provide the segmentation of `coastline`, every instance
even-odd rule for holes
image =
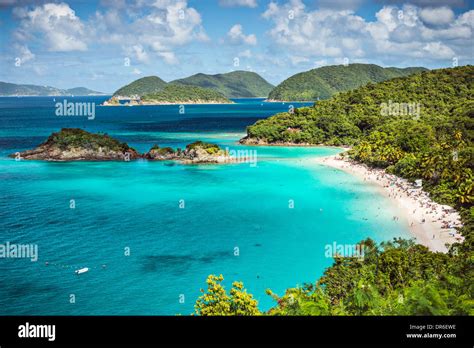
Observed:
[[[453,228],[462,226],[459,213],[449,206],[439,204],[431,200],[426,192],[421,189],[415,187],[405,179],[400,178],[394,175],[386,173],[383,169],[373,169],[366,166],[343,158],[339,155],[313,158],[311,162],[341,170],[377,187],[380,193],[391,200],[397,208],[397,213],[396,218],[404,221],[417,242],[427,247],[434,252],[447,252],[448,249],[445,244],[452,244],[456,242],[462,242],[464,238]]]
[[[303,143],[283,142],[270,142],[272,143],[261,141],[250,141],[245,137],[244,137],[237,141],[238,145],[248,146],[265,147],[311,147],[316,148],[321,147],[328,148],[326,147],[335,148],[339,148],[346,151],[350,149],[343,146],[338,146],[334,145],[334,146],[322,144]]]
[[[287,101],[289,100],[281,100],[269,99],[265,99],[265,102],[272,103],[315,103],[319,100],[312,101],[304,100],[301,101],[295,100]]]
[[[215,102],[211,101],[199,102],[184,101],[182,102],[145,102],[126,104],[105,104],[105,102],[99,106],[127,106],[125,107],[132,106],[148,106],[169,105],[232,105],[236,103],[234,102]]]

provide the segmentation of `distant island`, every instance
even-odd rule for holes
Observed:
[[[95,96],[106,95],[108,94],[96,91],[83,87],[77,87],[69,89],[61,89],[49,86],[44,86],[25,84],[17,84],[4,82],[0,82],[0,96]]]
[[[210,74],[198,73],[188,77],[167,82],[157,76],[147,76],[133,81],[115,91],[111,99],[103,105],[124,105],[119,101],[123,101],[128,105],[163,104],[177,104],[200,103],[197,94],[204,92],[193,89],[179,91],[177,87],[165,89],[168,86],[184,86],[201,88],[218,93],[219,97],[215,101],[211,98],[204,98],[201,102],[210,103],[224,103],[222,97],[229,99],[234,98],[267,98],[268,102],[293,101],[313,101],[330,98],[334,94],[354,89],[367,84],[385,81],[393,78],[406,76],[428,70],[420,67],[397,68],[393,67],[385,68],[372,64],[350,64],[344,65],[325,66],[296,74],[288,78],[275,87],[255,72],[239,70],[220,74]],[[91,90],[84,87],[78,87],[64,90],[48,86],[22,85],[0,82],[0,96],[81,96],[104,95],[108,94]],[[172,99],[168,100],[160,98],[165,95],[169,95]],[[154,95],[157,99],[151,102],[150,95]],[[206,95],[212,96],[207,90]]]
[[[250,98],[261,97],[265,98],[274,86],[269,83],[259,75],[253,72],[243,71],[235,71],[227,73],[212,75],[199,73],[186,78],[174,80],[168,83],[156,76],[150,76],[141,78],[130,83],[118,89],[113,95],[118,98],[122,98],[141,97],[148,94],[152,94],[163,90],[168,84],[175,85],[181,85],[198,87],[210,89],[228,98]]]
[[[183,151],[179,148],[175,150],[170,147],[161,148],[155,144],[146,154],[141,154],[126,144],[115,139],[106,134],[95,134],[76,128],[65,128],[57,132],[51,134],[47,140],[34,149],[9,155],[9,157],[19,160],[67,161],[127,161],[139,159],[155,160],[160,161],[171,160],[175,160],[185,164],[210,163],[228,163],[233,162],[231,156],[217,145],[199,141],[187,145]]]
[[[348,64],[347,66],[341,65],[326,66],[299,73],[290,77],[275,87],[268,95],[268,101],[313,101],[321,99],[326,99],[339,92],[347,91],[370,83],[380,82],[394,78],[406,76],[428,70],[421,67],[401,68],[385,68],[372,64]]]
[[[167,84],[163,89],[141,96],[133,96],[125,105],[157,105],[180,104],[232,104],[233,102],[221,94],[211,89],[198,87],[175,84]],[[103,106],[116,106],[120,105],[120,97],[114,96],[104,103]]]
[[[222,94],[228,98],[266,98],[274,86],[268,82],[257,73],[248,71],[234,71],[228,73],[211,75],[207,74],[199,73],[183,79],[178,79],[170,82],[176,84],[180,84],[212,89]]]

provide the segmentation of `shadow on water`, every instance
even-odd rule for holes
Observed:
[[[143,257],[142,262],[142,271],[146,273],[160,272],[166,273],[181,274],[189,270],[192,265],[199,264],[210,264],[217,260],[221,261],[225,258],[229,258],[233,255],[227,251],[221,251],[202,255],[193,255],[189,254],[185,255],[174,255],[170,254],[166,255],[148,255]]]

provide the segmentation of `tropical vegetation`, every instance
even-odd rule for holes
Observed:
[[[190,151],[191,150],[200,148],[205,150],[207,153],[211,155],[216,154],[223,150],[218,146],[218,145],[201,141],[196,141],[186,146],[186,150]]]
[[[125,152],[131,149],[127,143],[121,142],[111,137],[105,133],[101,133],[97,134],[88,132],[78,128],[64,128],[59,131],[51,134],[43,145],[47,145],[56,147],[63,151],[65,151],[74,148],[82,148],[97,151],[101,148],[111,150],[109,151]]]

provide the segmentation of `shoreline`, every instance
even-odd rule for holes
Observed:
[[[451,207],[434,202],[429,198],[428,194],[421,189],[415,187],[405,179],[400,178],[394,175],[386,173],[384,169],[374,169],[358,163],[344,159],[339,155],[313,158],[311,162],[341,170],[377,187],[380,193],[391,200],[397,208],[397,214],[394,218],[403,220],[417,243],[424,245],[434,252],[447,252],[448,250],[445,244],[452,244],[456,242],[461,242],[465,239],[453,228],[462,226],[459,213]]]
[[[235,143],[238,145],[251,147],[255,146],[256,147],[300,147],[323,148],[336,148],[345,151],[349,150],[350,148],[345,146],[329,145],[321,144],[299,143],[298,144],[289,142],[284,142],[268,143],[260,142],[254,143],[256,142],[246,143],[247,142],[241,140],[245,139],[245,137],[240,139]]]
[[[234,102],[194,102],[187,101],[183,102],[159,102],[155,103],[145,102],[134,104],[101,104],[98,106],[110,106],[114,107],[114,106],[118,107],[123,106],[127,107],[134,106],[149,106],[170,105],[230,105],[237,104]]]

